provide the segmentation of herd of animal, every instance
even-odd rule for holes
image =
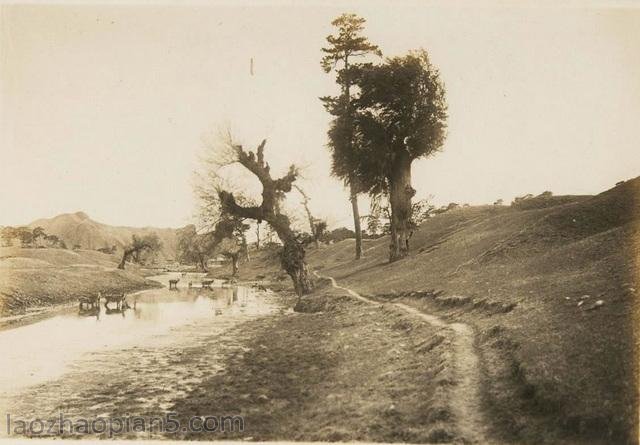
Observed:
[[[115,303],[117,311],[126,308],[130,308],[126,300],[126,297],[124,293],[114,293],[102,295],[100,291],[98,294],[94,296],[83,296],[79,298],[79,304],[80,310],[88,309],[92,310],[98,308],[101,300],[104,300],[104,305],[107,310],[110,310],[109,303]]]
[[[211,287],[214,282],[215,281],[211,279],[201,280],[201,287],[211,289]],[[177,286],[180,280],[180,278],[169,279],[169,289],[177,289]],[[193,282],[189,280],[188,284],[188,288],[192,289],[193,285]],[[187,272],[183,272],[181,276],[183,277],[183,278],[187,276]]]
[[[119,311],[130,307],[126,300],[126,295],[123,293],[109,293],[103,295],[100,291],[98,294],[94,296],[85,296],[79,297],[79,306],[80,310],[94,310],[100,307],[99,306],[102,299],[104,301],[104,305],[107,310],[111,310],[108,303],[115,303],[116,307],[115,310]],[[168,281],[170,290],[175,289],[177,290],[180,278],[173,278]],[[209,279],[201,280],[201,287],[204,288],[210,289],[215,280]],[[193,286],[193,282],[189,281],[187,286],[191,289]],[[187,273],[183,273],[181,277],[186,277]]]
[[[124,310],[132,308],[127,302],[126,296],[123,292],[119,293],[106,293],[98,292],[98,295],[82,296],[77,299],[80,304],[80,311],[84,313],[91,312],[99,312],[100,302],[104,300],[104,306],[107,312],[122,312],[124,315]],[[214,282],[214,280],[207,279],[200,282],[200,288],[210,289]],[[169,281],[169,289],[178,289],[178,284],[181,278],[171,278]],[[266,291],[265,287],[259,284],[253,284],[252,287]],[[189,280],[188,285],[190,290],[193,286],[193,282]],[[110,302],[116,305],[115,309],[109,306]],[[182,277],[188,276],[183,272]],[[235,280],[230,280],[230,282],[235,282]],[[134,300],[134,310],[136,305]]]

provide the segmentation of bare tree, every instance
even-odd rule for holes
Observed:
[[[127,261],[132,258],[139,260],[141,252],[157,252],[162,248],[162,244],[157,234],[153,233],[151,234],[140,237],[133,235],[130,243],[124,247],[123,255],[120,263],[118,267],[120,269],[125,269],[126,260]]]
[[[178,231],[177,235],[177,258],[182,263],[187,263],[196,264],[199,269],[204,272],[208,272],[207,263],[213,252],[213,239],[211,235],[207,233],[201,234],[197,233],[195,225],[189,225]]]
[[[277,234],[283,245],[281,256],[281,264],[283,268],[292,279],[296,293],[302,295],[311,293],[313,286],[305,259],[305,249],[298,240],[288,217],[280,211],[280,202],[287,192],[291,191],[293,182],[297,179],[298,171],[296,167],[291,165],[286,175],[274,179],[271,174],[270,167],[264,158],[264,148],[267,140],[262,141],[255,151],[245,150],[242,145],[235,144],[229,134],[222,145],[223,153],[213,150],[213,156],[209,158],[209,169],[204,176],[213,182],[208,189],[202,190],[200,194],[205,206],[218,206],[219,215],[230,215],[238,218],[255,220],[259,223],[266,221]],[[220,179],[219,168],[230,164],[238,164],[251,173],[259,180],[262,189],[261,196],[261,202],[257,204],[248,202],[240,192],[234,191]],[[215,194],[210,191],[215,190]]]
[[[232,277],[237,277],[239,269],[238,265],[242,254],[242,247],[235,238],[226,238],[221,241],[218,247],[219,252],[231,261],[232,267]]]
[[[249,229],[249,225],[244,223],[244,218],[227,214],[223,214],[211,235],[213,244],[216,248],[214,250],[232,261],[232,276],[236,277],[238,273],[239,260],[243,257],[248,260],[247,253],[248,250],[245,233]]]
[[[302,204],[305,210],[308,220],[310,228],[311,234],[313,238],[316,248],[319,248],[319,241],[316,229],[316,225],[318,221],[312,214],[309,207],[309,200],[308,196],[300,186],[296,185],[292,186],[299,192],[303,199]]]

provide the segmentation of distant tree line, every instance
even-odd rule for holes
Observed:
[[[59,248],[66,249],[67,247],[64,241],[55,235],[49,234],[41,227],[30,228],[25,226],[16,227],[6,226],[1,229],[0,234],[3,247],[8,247],[18,245],[24,248]]]
[[[536,196],[532,194],[528,194],[514,198],[510,206],[520,210],[525,210],[550,207],[558,204],[558,200],[553,195],[551,191],[546,191]]]
[[[105,254],[115,254],[117,251],[118,250],[116,245],[111,245],[113,246],[106,246],[96,249],[98,251]]]

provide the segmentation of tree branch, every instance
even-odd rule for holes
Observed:
[[[256,151],[257,155],[250,151],[245,151],[241,145],[235,145],[233,146],[237,154],[238,162],[255,175],[260,181],[264,185],[271,183],[272,179],[270,175],[270,168],[268,164],[264,162],[264,147],[266,143],[266,139],[261,142]]]
[[[287,174],[284,176],[274,181],[275,190],[281,191],[286,193],[290,192],[292,188],[292,184],[297,178],[299,173],[297,168],[293,165],[291,165]]]
[[[218,194],[223,211],[225,211],[232,215],[242,218],[246,218],[258,220],[259,222],[263,220],[263,211],[262,207],[255,206],[245,207],[241,206],[237,203],[233,193],[222,190],[219,190]]]

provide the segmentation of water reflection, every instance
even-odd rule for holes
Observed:
[[[41,383],[64,373],[68,365],[83,354],[113,348],[123,348],[142,344],[178,327],[205,319],[244,313],[253,307],[259,311],[262,303],[249,288],[221,285],[218,281],[210,289],[197,286],[204,274],[190,274],[186,277],[196,284],[190,288],[181,280],[176,291],[165,288],[148,290],[127,295],[125,304],[118,308],[105,308],[103,304],[90,309],[72,309],[67,313],[55,316],[36,323],[0,332],[0,348],[3,352],[2,368],[0,372],[0,393],[14,392],[26,386]],[[151,278],[166,285],[174,273]]]
[[[120,308],[112,308],[106,307],[105,310],[105,314],[108,315],[121,314],[124,319],[126,309],[128,309],[124,307]],[[99,321],[99,315],[98,313],[97,318]]]

